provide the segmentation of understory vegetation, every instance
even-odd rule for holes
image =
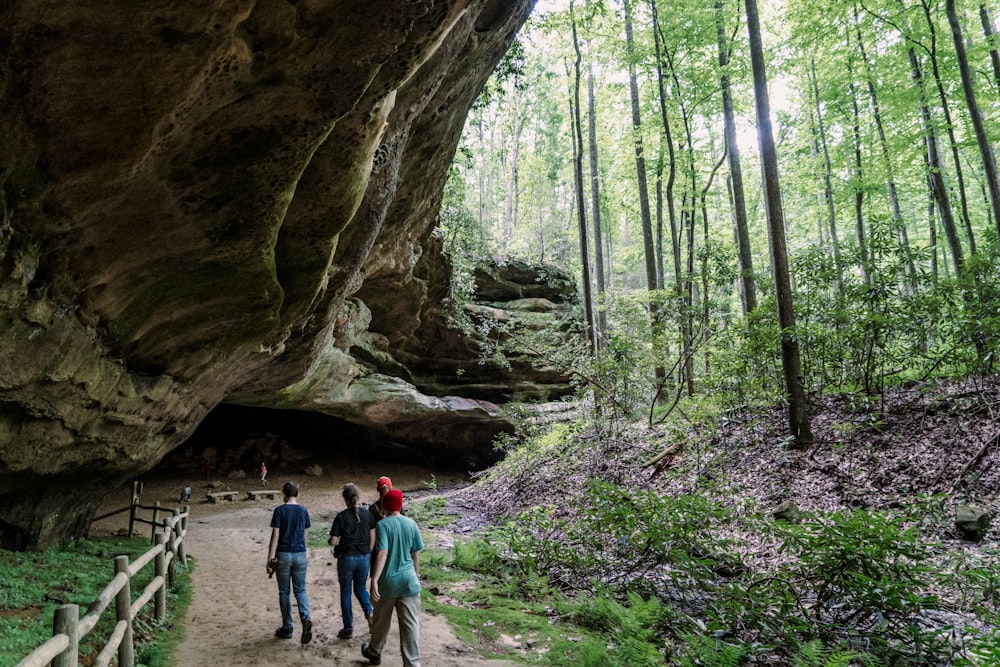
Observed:
[[[55,610],[63,604],[79,604],[81,617],[115,576],[114,561],[116,556],[127,555],[132,562],[150,549],[149,540],[143,538],[93,537],[79,540],[42,552],[0,551],[0,655],[0,665],[15,665],[51,637]],[[172,664],[170,654],[184,636],[175,620],[182,618],[191,600],[190,573],[194,566],[194,559],[188,557],[188,568],[178,568],[174,589],[167,592],[167,617],[162,621],[154,621],[148,613],[141,613],[133,622],[136,664],[146,667],[168,667]],[[94,630],[80,640],[80,654],[84,664],[90,664],[104,646],[115,625],[114,604],[102,614]],[[152,581],[153,567],[145,567],[132,580],[133,597]]]
[[[906,468],[854,431],[849,438],[820,445],[809,455],[781,450],[781,416],[763,413],[722,439],[717,432],[697,434],[659,475],[648,464],[667,430],[601,428],[586,420],[541,428],[508,451],[506,460],[444,506],[423,507],[418,522],[441,516],[480,527],[474,536],[423,560],[435,594],[427,597],[430,609],[448,614],[468,641],[539,664],[601,666],[631,665],[732,666],[754,664],[805,666],[1000,665],[1000,551],[991,539],[977,544],[960,540],[953,525],[953,504],[995,483],[997,471],[967,486],[964,494],[920,493],[921,477],[941,472],[917,467],[930,454],[927,443],[913,442],[909,470],[874,487],[859,474],[852,489],[842,483],[856,458],[867,456],[867,464]],[[959,415],[977,401],[996,399],[996,382],[987,391],[967,396],[968,384],[942,386],[923,402],[902,396],[893,421],[926,418],[925,406],[948,400],[956,411],[929,436],[937,444],[957,446],[955,466],[973,446],[946,440]],[[796,500],[803,510],[796,516],[777,518],[772,511],[780,498]],[[770,432],[770,454],[753,440]],[[832,412],[818,415],[834,424]]]

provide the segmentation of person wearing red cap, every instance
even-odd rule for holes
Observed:
[[[368,508],[377,522],[387,515],[383,510],[382,505],[382,499],[386,492],[392,489],[392,482],[390,478],[386,476],[381,476],[376,483],[376,488],[379,498]]]
[[[370,597],[374,605],[370,642],[363,643],[361,652],[371,665],[380,665],[382,651],[385,645],[391,624],[393,609],[396,613],[400,635],[400,647],[404,667],[420,667],[419,646],[419,615],[421,610],[418,554],[424,547],[418,527],[412,519],[401,515],[403,496],[402,491],[391,489],[386,491],[381,500],[385,516],[376,526],[376,550],[370,587]]]

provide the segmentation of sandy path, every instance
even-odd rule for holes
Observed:
[[[191,667],[314,667],[334,665],[368,665],[360,653],[361,643],[369,637],[359,604],[354,601],[355,637],[345,641],[335,636],[342,627],[335,562],[328,548],[311,550],[307,582],[314,626],[312,643],[302,647],[299,641],[300,627],[292,599],[297,632],[292,640],[276,639],[273,631],[281,624],[276,583],[268,579],[264,570],[271,512],[280,501],[238,501],[214,505],[198,501],[207,489],[197,483],[186,542],[187,553],[198,560],[192,576],[194,588],[193,601],[184,622],[186,636],[176,653],[176,664]],[[360,484],[364,492],[382,472],[343,469],[341,473],[320,478],[272,474],[274,489],[291,477],[302,484],[301,503],[309,509],[314,526],[328,526],[327,518],[344,507],[339,491],[347,480]],[[513,667],[519,663],[477,658],[453,633],[443,618],[424,613],[421,618],[421,654],[423,667]],[[175,507],[179,488],[186,482],[181,478],[146,481],[142,499],[143,505],[160,499],[164,506]],[[428,471],[417,468],[397,468],[388,471],[399,489],[422,489],[424,480],[432,479]],[[387,667],[401,666],[395,620],[381,663]],[[249,478],[225,481],[244,498],[246,489],[259,488],[259,481]],[[443,484],[463,481],[437,477],[436,481]],[[431,543],[434,537],[424,530],[425,542]]]

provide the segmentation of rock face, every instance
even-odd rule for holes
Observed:
[[[444,182],[469,106],[534,4],[531,0],[394,0],[358,2],[264,0],[224,3],[116,0],[96,6],[40,0],[11,0],[0,5],[0,543],[12,548],[39,547],[84,531],[104,491],[148,469],[185,439],[210,410],[221,402],[318,410],[418,440],[435,419],[461,435],[463,464],[496,432],[509,427],[495,405],[475,398],[425,394],[418,388],[442,387],[426,369],[408,378],[394,352],[415,360],[430,339],[420,331],[431,291],[425,278],[435,264],[431,234]]]

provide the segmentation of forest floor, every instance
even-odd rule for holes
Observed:
[[[940,493],[952,503],[974,502],[997,516],[1000,509],[1000,376],[925,383],[886,392],[882,398],[866,404],[844,395],[820,397],[812,414],[813,444],[805,452],[786,449],[787,413],[777,408],[762,411],[734,410],[719,424],[687,431],[643,424],[626,425],[604,448],[594,448],[591,458],[576,455],[571,462],[553,452],[549,463],[534,458],[529,472],[509,466],[505,475],[493,475],[470,490],[490,520],[579,491],[589,478],[598,476],[636,489],[655,489],[668,496],[698,492],[729,506],[739,504],[766,511],[789,499],[805,511],[829,512],[846,509],[891,509]],[[1000,525],[996,525],[986,539],[996,541]],[[655,465],[644,465],[667,452]],[[592,436],[583,432],[578,437],[585,441]]]
[[[294,476],[302,485],[301,500],[317,522],[326,522],[343,507],[340,492],[344,482],[355,482],[363,489],[365,502],[374,500],[374,479],[388,473],[411,501],[434,487],[449,497],[449,507],[461,516],[453,532],[465,534],[486,523],[531,507],[571,499],[594,476],[639,489],[654,489],[665,495],[701,493],[731,507],[738,506],[764,512],[788,499],[807,512],[828,512],[846,509],[895,509],[939,493],[946,511],[961,502],[975,502],[997,517],[1000,501],[1000,378],[969,378],[961,381],[921,384],[888,393],[874,404],[854,404],[845,396],[822,398],[812,418],[814,445],[804,453],[783,447],[787,425],[783,411],[735,412],[713,430],[680,434],[660,426],[627,425],[604,447],[582,447],[567,460],[566,454],[532,459],[531,466],[507,465],[475,481],[416,466],[391,465],[378,468],[350,461],[324,461],[322,477]],[[214,505],[199,501],[207,489],[199,482],[196,486],[187,549],[196,559],[193,603],[184,622],[186,637],[177,654],[177,663],[192,667],[364,665],[359,646],[368,633],[359,631],[350,641],[335,638],[341,626],[335,563],[328,549],[312,549],[308,583],[315,625],[313,642],[303,647],[295,640],[276,640],[272,634],[280,622],[275,585],[263,574],[270,514],[277,501],[239,501]],[[507,667],[516,663],[478,658],[475,650],[458,640],[442,617],[422,615],[421,648],[425,666]],[[165,506],[175,505],[185,477],[162,471],[145,482],[143,503],[160,500]],[[945,522],[936,538],[956,549],[996,549],[997,525],[979,545],[963,541]],[[749,560],[774,556],[744,534],[742,547]],[[400,665],[395,628],[384,654],[382,665]],[[239,492],[261,487],[258,479],[223,480]],[[118,530],[121,516],[96,523],[93,530]],[[446,546],[453,535],[425,533],[426,542]],[[272,471],[271,486],[277,489],[290,475]],[[109,499],[108,506],[128,502],[125,490],[122,497]],[[658,465],[643,465],[665,451]],[[355,601],[355,619],[363,618]]]

